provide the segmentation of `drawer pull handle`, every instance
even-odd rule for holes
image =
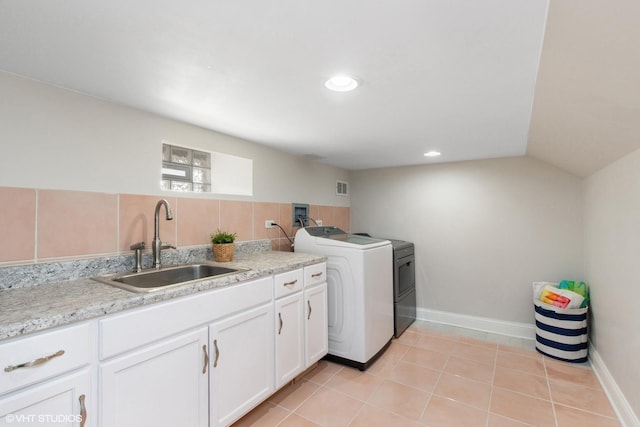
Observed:
[[[283,325],[283,320],[281,314],[281,312],[278,313],[279,321],[279,325],[278,336],[279,334],[280,336]]]
[[[298,280],[296,278],[295,280],[288,282],[283,283],[284,286],[292,286],[296,284]]]
[[[306,301],[308,302],[308,315],[307,319],[309,320],[311,316],[312,308],[310,304],[310,300]]]
[[[322,276],[323,274],[323,272],[319,272],[311,275],[312,278],[316,278]]]
[[[87,412],[85,404],[85,395],[83,394],[79,396],[80,408],[80,427],[84,427],[86,422],[87,414]]]
[[[218,362],[220,353],[219,350],[217,343],[217,339],[213,341],[215,352],[215,357],[213,366],[214,368],[217,367]]]
[[[51,359],[57,357],[62,356],[65,352],[64,350],[60,350],[55,353],[48,356],[42,357],[31,361],[16,365],[10,365],[4,368],[4,372],[10,372],[17,369],[23,368],[34,367],[45,363]]]
[[[209,356],[207,350],[207,346],[205,345],[203,345],[204,361],[202,373],[205,374],[206,374],[207,368],[209,361]]]

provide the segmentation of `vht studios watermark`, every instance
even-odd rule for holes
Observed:
[[[66,423],[78,423],[82,421],[82,416],[75,414],[7,414],[4,420],[8,423],[37,423],[50,424],[59,423],[61,424]]]

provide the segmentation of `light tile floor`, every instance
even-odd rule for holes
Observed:
[[[366,372],[325,361],[299,381],[284,388],[236,423],[234,427],[253,426],[330,426],[402,427],[407,426],[452,427],[517,427],[528,426],[551,427],[611,427],[620,425],[612,408],[595,375],[588,365],[564,363],[543,356],[535,351],[533,341],[508,337],[417,321],[399,339],[395,339],[385,353]]]

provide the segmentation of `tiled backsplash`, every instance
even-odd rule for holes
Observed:
[[[9,265],[112,254],[130,254],[129,246],[143,240],[150,249],[153,236],[155,205],[161,196],[18,188],[0,187],[0,265]],[[174,221],[166,221],[161,210],[160,233],[162,241],[181,247],[209,244],[209,234],[219,229],[238,233],[238,241],[271,239],[273,250],[290,250],[289,242],[278,228],[264,229],[265,220],[276,220],[292,238],[297,229],[292,226],[291,204],[178,197],[165,197],[169,203],[174,215]],[[325,225],[334,225],[349,231],[349,207],[341,207],[310,205],[310,217],[316,220],[321,219]]]

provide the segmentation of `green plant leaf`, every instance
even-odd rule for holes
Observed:
[[[217,232],[210,235],[211,241],[214,244],[218,244],[233,243],[237,237],[237,233],[231,233],[218,229]]]

